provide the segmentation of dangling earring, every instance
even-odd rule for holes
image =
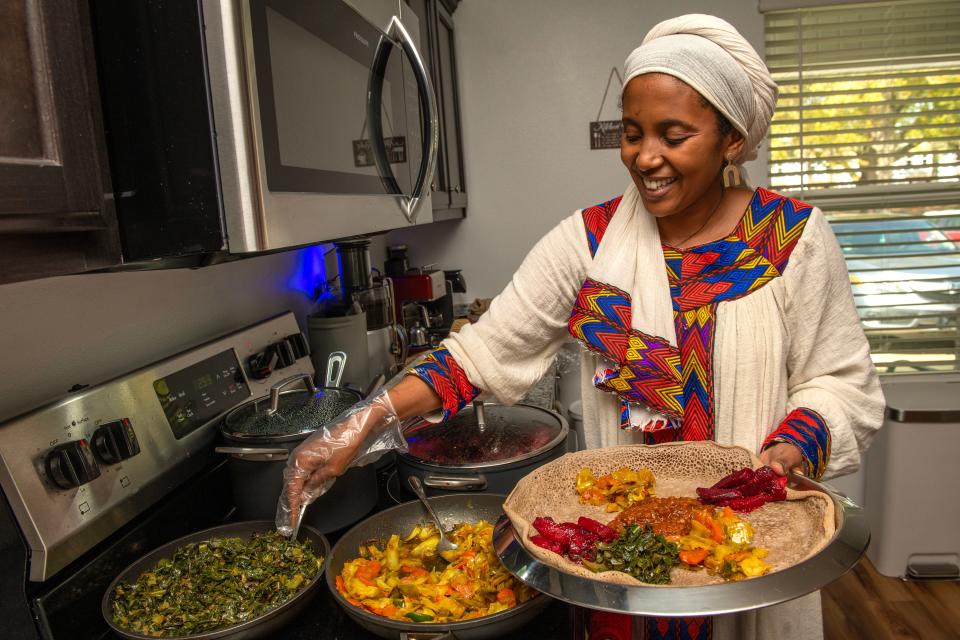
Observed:
[[[722,174],[723,183],[725,188],[730,188],[740,186],[741,182],[741,175],[737,166],[733,162],[733,155],[729,155],[726,160],[726,164],[723,169]]]

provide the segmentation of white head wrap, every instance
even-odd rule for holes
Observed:
[[[763,61],[752,47],[732,25],[717,17],[701,14],[689,14],[661,22],[650,30],[639,47],[627,57],[624,67],[624,86],[635,76],[647,73],[662,73],[674,76],[691,86],[722,113],[745,138],[744,151],[733,160],[737,165],[755,158],[757,149],[767,132],[777,100],[778,89]]]

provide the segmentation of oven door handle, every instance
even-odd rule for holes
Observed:
[[[382,134],[381,109],[384,77],[391,47],[382,37],[377,46],[368,86],[367,119],[370,125],[371,145],[378,170],[388,192],[398,194],[402,211],[408,222],[412,224],[416,221],[419,206],[428,183],[433,175],[439,143],[439,126],[436,99],[423,59],[399,17],[393,16],[385,32],[389,37],[398,39],[403,50],[410,61],[417,84],[421,121],[421,165],[410,196],[404,195],[395,178],[387,156]]]

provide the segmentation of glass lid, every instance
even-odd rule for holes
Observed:
[[[300,374],[280,382],[271,388],[271,394],[243,404],[227,414],[224,423],[224,431],[227,436],[238,438],[273,438],[287,436],[297,436],[314,431],[330,422],[343,411],[360,400],[360,394],[349,389],[329,387],[316,388],[308,374]],[[284,387],[301,380],[308,386],[305,390],[279,391]]]
[[[408,456],[436,465],[461,466],[514,461],[533,456],[551,447],[566,437],[567,427],[558,415],[540,408],[526,405],[507,406],[474,402],[474,406],[465,408],[451,419],[443,423],[420,422],[405,430],[404,434],[409,447]]]

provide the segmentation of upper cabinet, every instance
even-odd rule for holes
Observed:
[[[72,273],[113,266],[121,260],[113,205],[105,197],[109,183],[97,95],[87,3],[49,0],[0,0],[0,109],[0,283]]]
[[[429,66],[436,95],[440,124],[440,144],[434,178],[431,184],[432,190],[434,220],[443,220],[463,217],[466,213],[467,197],[463,160],[461,126],[453,15],[460,0],[405,0],[420,20],[425,59]]]

